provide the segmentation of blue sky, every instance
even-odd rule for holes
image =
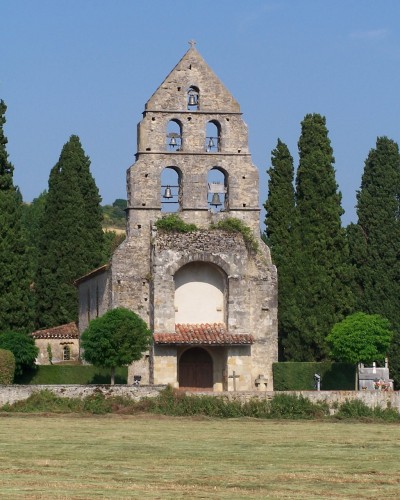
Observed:
[[[46,188],[50,170],[57,161],[62,147],[71,134],[77,134],[92,162],[92,170],[105,204],[126,196],[125,171],[133,162],[136,149],[136,128],[147,100],[186,51],[190,39],[197,40],[197,49],[239,102],[249,130],[250,149],[260,173],[260,202],[267,198],[267,168],[278,137],[287,144],[297,164],[297,143],[304,114],[316,112],[325,115],[335,157],[336,178],[343,196],[344,224],[356,220],[355,205],[365,159],[379,136],[385,135],[400,142],[400,2],[396,0],[375,1],[369,0],[200,0],[196,2],[147,0],[0,0],[0,96],[8,106],[5,132],[9,140],[8,151],[15,168],[15,182],[19,185],[25,201],[30,201]]]

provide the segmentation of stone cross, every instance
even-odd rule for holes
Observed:
[[[196,44],[196,41],[192,39],[188,42],[191,48],[194,48]]]
[[[238,374],[237,376],[235,371],[234,370],[231,376],[230,374],[228,378],[232,378],[233,380],[233,387],[234,391],[238,390],[236,388],[236,379],[239,379],[240,377]]]

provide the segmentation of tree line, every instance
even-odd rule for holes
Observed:
[[[277,265],[279,278],[278,317],[280,360],[317,361],[329,357],[327,337],[335,324],[354,312],[380,314],[388,319],[396,332],[390,351],[391,370],[400,383],[400,172],[400,157],[398,145],[387,137],[378,137],[376,145],[368,154],[357,198],[357,222],[344,228],[341,223],[341,197],[335,177],[334,158],[325,118],[318,114],[309,114],[304,118],[298,143],[299,163],[295,172],[293,159],[287,146],[279,139],[272,153],[266,209],[264,240],[270,246],[273,262]],[[72,135],[62,149],[59,159],[50,172],[48,191],[43,193],[30,205],[24,205],[21,194],[13,181],[14,168],[8,158],[4,131],[6,104],[0,100],[0,341],[5,332],[30,332],[38,328],[46,328],[77,320],[78,300],[74,280],[106,262],[118,242],[114,236],[103,232],[102,223],[105,215],[102,211],[100,194],[90,171],[90,161],[76,135]],[[106,210],[106,218],[113,220],[123,213],[123,200],[116,200],[115,206]]]
[[[389,352],[391,374],[400,384],[400,157],[398,145],[388,137],[378,137],[375,148],[370,150],[365,163],[360,189],[357,193],[357,221],[344,228],[341,223],[341,196],[335,179],[334,158],[325,118],[318,114],[309,114],[304,118],[298,143],[299,163],[295,174],[293,159],[287,147],[280,139],[272,153],[269,175],[268,198],[264,206],[266,211],[264,240],[270,246],[273,262],[277,265],[279,285],[278,300],[278,319],[280,359],[288,361],[316,361],[329,357],[327,338],[334,325],[352,313],[378,314],[388,319],[395,332]]]

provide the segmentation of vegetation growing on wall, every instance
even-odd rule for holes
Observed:
[[[244,240],[248,248],[253,251],[258,251],[258,243],[250,227],[247,226],[244,222],[239,219],[231,217],[229,217],[219,221],[215,224],[211,225],[211,229],[219,229],[224,230],[228,232],[236,232],[242,234]]]
[[[156,221],[155,224],[156,228],[169,232],[176,232],[185,233],[192,232],[198,230],[197,226],[194,224],[189,224],[183,221],[178,215],[174,214],[169,214]]]

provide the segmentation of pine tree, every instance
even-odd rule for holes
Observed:
[[[317,114],[309,114],[303,119],[301,136],[299,140],[299,165],[296,181],[296,220],[297,224],[294,250],[296,263],[296,271],[294,292],[295,296],[294,314],[296,322],[285,343],[285,354],[287,358],[302,361],[320,360],[327,356],[326,337],[334,325],[353,309],[353,298],[350,286],[352,273],[349,258],[345,231],[341,225],[341,198],[335,178],[333,151],[328,136],[325,118]]]
[[[270,247],[273,263],[277,266],[279,283],[278,290],[278,325],[280,354],[282,358],[282,344],[285,340],[289,332],[293,330],[293,320],[292,316],[294,311],[293,293],[295,272],[294,251],[295,203],[293,159],[286,145],[278,138],[277,147],[272,152],[271,161],[272,165],[269,169],[268,198],[264,206],[266,213],[265,223],[266,227],[265,236],[265,241]]]
[[[358,224],[351,228],[351,252],[356,271],[355,279],[358,292],[358,305],[360,310],[372,314],[379,314],[389,319],[396,332],[392,345],[391,354],[391,373],[400,385],[400,157],[398,145],[387,137],[379,137],[376,143],[376,148],[371,150],[366,160],[360,190],[357,195],[357,204]]]
[[[84,152],[77,136],[72,136],[63,148],[59,160],[50,173],[49,188],[44,209],[42,229],[39,244],[39,264],[35,283],[37,311],[37,323],[39,327],[49,327],[77,320],[78,300],[76,288],[73,283],[75,279],[101,264],[104,246],[101,219],[100,197],[89,169],[90,161]]]
[[[29,261],[26,243],[21,223],[22,209],[22,198],[19,191],[13,184],[13,175],[14,167],[8,160],[8,154],[6,150],[7,139],[4,134],[3,127],[6,121],[5,114],[7,107],[2,99],[0,105],[0,331],[11,330],[30,330],[32,318],[30,283],[29,276]]]

